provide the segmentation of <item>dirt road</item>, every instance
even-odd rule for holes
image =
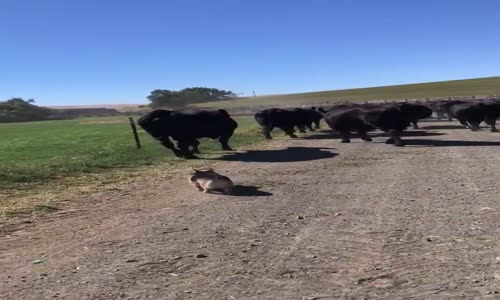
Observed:
[[[279,139],[260,147],[258,151],[226,155],[223,162],[216,163],[216,170],[227,174],[237,182],[249,186],[259,186],[260,190],[245,187],[239,196],[224,196],[199,193],[187,183],[186,177],[145,179],[126,189],[109,194],[98,194],[74,203],[68,208],[2,234],[0,241],[0,299],[358,299],[500,299],[500,198],[498,185],[500,169],[500,135],[485,131],[474,133],[463,129],[449,128],[451,123],[422,123],[432,128],[424,135],[414,134],[406,139],[409,145],[403,149],[385,145],[383,136],[370,143],[355,140],[350,144],[342,144],[323,134],[308,139],[294,140]]]

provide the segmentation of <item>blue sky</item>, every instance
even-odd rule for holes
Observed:
[[[276,94],[478,77],[497,76],[500,72],[500,28],[499,21],[500,1],[493,0],[288,0],[25,0],[0,0],[0,100],[16,96],[36,99],[40,105],[115,103],[142,103],[151,90],[159,88],[175,90],[193,86],[205,86],[231,90],[240,93]]]

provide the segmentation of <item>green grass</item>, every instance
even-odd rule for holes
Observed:
[[[174,164],[184,162],[173,156],[171,152],[152,139],[148,134],[139,129],[139,133],[143,146],[140,150],[136,149],[127,117],[113,117],[111,118],[88,118],[72,120],[23,123],[0,124],[0,189],[30,189],[37,185],[43,184],[69,176],[77,176],[81,174],[100,173],[121,168],[130,168],[164,162]],[[239,123],[239,127],[229,144],[236,148],[262,141],[255,122],[250,118],[236,118]],[[202,140],[200,150],[204,153],[220,150],[218,142],[210,140]]]
[[[213,107],[228,108],[245,107],[261,105],[300,104],[328,103],[332,102],[355,101],[380,100],[401,100],[406,98],[413,99],[418,99],[457,96],[482,96],[497,95],[500,91],[500,77],[491,77],[487,78],[483,78],[425,83],[353,89],[326,91],[306,93],[283,95],[265,96],[236,100],[197,104],[198,107]]]

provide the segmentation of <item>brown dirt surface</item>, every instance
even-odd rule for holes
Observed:
[[[37,219],[4,228],[0,235],[0,299],[462,299],[500,299],[500,204],[498,183],[500,166],[500,135],[486,131],[476,132],[456,128],[455,123],[426,122],[421,124],[431,130],[410,131],[405,149],[383,144],[385,137],[377,137],[371,144],[355,139],[349,144],[342,144],[323,133],[302,140],[277,139],[252,151],[228,154],[212,166],[242,186],[236,196],[200,193],[190,186],[185,175],[144,177],[122,190],[100,192],[73,202],[64,209]]]

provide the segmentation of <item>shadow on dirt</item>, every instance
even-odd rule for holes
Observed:
[[[413,131],[407,131],[403,132],[402,136],[404,139],[404,137],[423,136],[439,136],[446,135],[446,133],[433,132],[429,132],[422,130],[418,131],[417,130]],[[373,135],[375,137],[389,137],[390,135],[386,133],[381,133]]]
[[[331,149],[329,148],[301,147],[289,147],[285,149],[273,150],[251,150],[244,152],[227,154],[213,160],[233,161],[256,162],[267,162],[271,163],[290,162],[295,162],[316,160],[330,158],[337,156],[338,154],[322,150],[325,149]]]
[[[431,130],[440,130],[457,129],[466,129],[464,126],[460,125],[455,125],[451,124],[449,125],[437,125],[423,126],[422,129]]]
[[[248,197],[257,196],[269,196],[273,195],[272,193],[264,191],[259,190],[259,187],[252,186],[236,185],[233,188],[232,192],[227,196],[244,196]]]
[[[403,133],[402,137],[423,136],[437,136],[446,135],[445,133],[433,132],[428,132],[424,130],[410,130]],[[341,139],[340,133],[332,132],[324,132],[305,137],[303,139],[315,139],[319,140],[324,139]],[[367,135],[373,138],[374,137],[389,137],[389,134],[380,132],[372,132]],[[352,134],[351,139],[359,139],[360,137],[356,134]]]
[[[311,135],[302,137],[302,138],[307,140],[310,139],[320,139],[318,140],[325,139],[341,139],[340,133],[339,135],[338,133],[331,131],[324,131],[320,132],[312,133]]]
[[[410,139],[405,141],[406,145],[413,146],[429,146],[442,147],[465,146],[500,146],[500,142],[482,141],[469,141],[447,140],[440,140],[420,139]]]

